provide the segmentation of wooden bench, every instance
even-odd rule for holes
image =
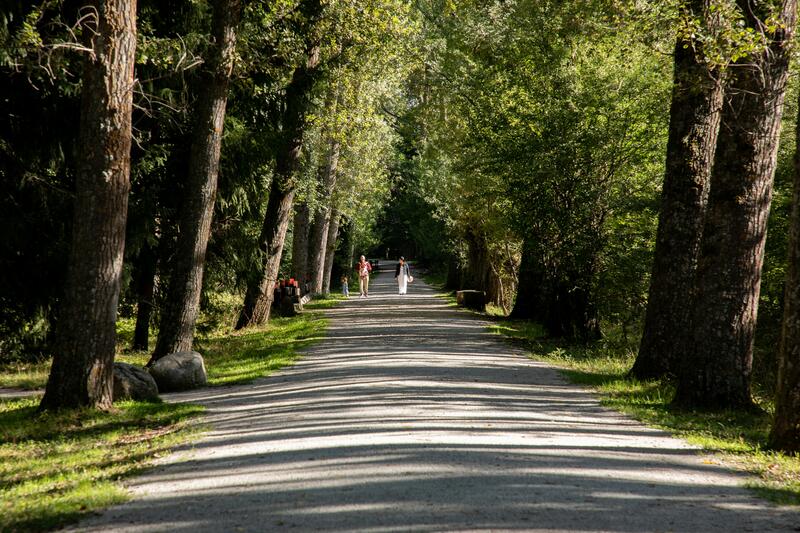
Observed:
[[[471,309],[483,312],[486,310],[486,294],[484,291],[470,290],[462,290],[456,292],[456,300],[459,305]]]

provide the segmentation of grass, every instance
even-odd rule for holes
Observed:
[[[447,279],[447,274],[446,270],[429,270],[422,276],[426,283],[440,290],[445,286]]]
[[[126,500],[127,492],[117,483],[120,479],[139,471],[152,459],[166,453],[175,446],[189,442],[200,430],[195,426],[189,426],[188,419],[202,411],[203,407],[191,405],[131,402],[115,403],[112,411],[79,410],[37,414],[38,397],[0,402],[0,531],[43,531],[74,522],[87,513]],[[342,297],[334,296],[315,300],[306,306],[310,311],[291,318],[272,318],[268,325],[239,332],[215,334],[198,338],[196,348],[204,355],[210,386],[246,383],[292,363],[300,356],[299,351],[323,336],[328,321],[318,310],[334,306]],[[0,370],[0,386],[36,389],[45,386],[50,362],[26,365],[9,365]],[[149,352],[124,350],[130,342],[132,331],[129,321],[122,320],[118,326],[121,349],[115,359],[138,365],[147,364]]]
[[[200,406],[131,402],[118,403],[112,412],[81,410],[36,414],[38,398],[0,402],[0,531],[43,531],[74,522],[87,513],[126,500],[129,494],[117,481],[137,472],[152,459],[166,453],[175,446],[189,442],[198,430],[188,425],[187,421],[203,410]]]
[[[215,386],[246,383],[269,374],[294,362],[300,355],[299,351],[322,338],[328,321],[319,313],[303,313],[291,318],[274,318],[265,326],[210,338],[198,344],[197,349],[203,354],[208,374],[209,385]]]
[[[212,386],[245,383],[267,375],[280,368],[290,364],[298,358],[298,351],[308,346],[324,334],[327,322],[322,313],[312,312],[335,306],[342,299],[337,295],[314,300],[305,306],[309,311],[290,318],[275,317],[265,326],[237,332],[226,331],[196,338],[195,348],[203,355],[207,369],[209,382]],[[50,360],[36,363],[6,365],[0,368],[0,387],[19,388],[25,390],[41,389],[45,386],[50,368]],[[132,339],[133,323],[132,319],[121,319],[118,323],[118,352],[114,360],[142,366],[148,362],[150,355],[147,351],[133,351],[128,348]]]
[[[46,382],[50,367],[50,360],[33,363],[14,363],[3,365],[0,369],[0,387],[16,388],[24,390],[34,390],[42,388]]]
[[[767,401],[758,399],[763,410],[759,412],[727,411],[719,412],[696,412],[673,409],[670,404],[674,391],[674,385],[667,381],[640,381],[626,377],[635,357],[634,351],[608,347],[602,344],[588,347],[569,345],[546,339],[541,326],[530,322],[501,319],[490,325],[491,330],[525,347],[533,358],[547,362],[561,369],[570,381],[592,388],[598,392],[604,405],[629,415],[649,425],[666,430],[713,454],[715,461],[748,471],[757,477],[747,485],[763,496],[779,504],[800,505],[800,457],[793,457],[766,450],[766,442],[771,420],[771,407]]]
[[[337,293],[331,293],[326,295],[316,295],[313,300],[312,300],[304,306],[305,309],[314,311],[319,310],[333,308],[340,302],[347,299],[344,295]],[[353,297],[351,290],[351,298]]]

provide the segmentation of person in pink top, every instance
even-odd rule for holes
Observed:
[[[372,270],[371,264],[366,260],[364,255],[360,255],[360,260],[357,266],[357,269],[359,277],[360,297],[368,298],[369,275]]]

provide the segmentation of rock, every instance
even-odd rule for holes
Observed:
[[[182,391],[201,387],[207,385],[207,375],[202,356],[198,353],[193,351],[186,351],[173,353],[159,359],[148,369],[157,384],[159,391],[164,392]]]
[[[484,312],[486,309],[486,295],[484,291],[468,290],[456,291],[456,299],[458,304],[468,308]]]
[[[156,382],[150,374],[143,368],[125,363],[115,362],[113,372],[113,400],[116,401],[130,399],[142,401],[160,401],[158,393],[159,391]]]

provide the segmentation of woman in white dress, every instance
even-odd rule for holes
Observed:
[[[405,295],[407,292],[407,284],[414,279],[411,276],[409,267],[407,263],[405,263],[404,257],[401,256],[398,263],[396,267],[396,278],[398,283],[399,293],[401,295]]]

